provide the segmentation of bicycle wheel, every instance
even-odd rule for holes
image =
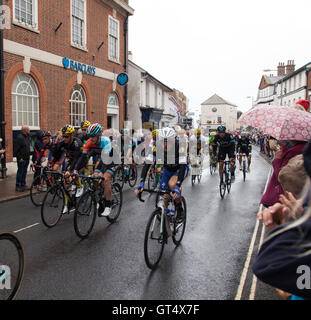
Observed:
[[[243,164],[243,180],[245,183],[246,177],[246,163],[244,159]]]
[[[198,181],[199,184],[201,181],[202,175],[198,175],[198,179],[197,177]]]
[[[30,188],[30,198],[32,202],[35,206],[41,206],[45,195],[51,183],[48,180],[44,175],[39,175],[41,176],[37,176],[33,181]]]
[[[57,185],[55,185],[50,188],[46,194],[43,201],[41,208],[41,217],[43,224],[49,228],[54,227],[60,220],[62,216],[63,209],[65,205],[65,196],[63,191],[61,187]]]
[[[191,179],[192,187],[195,183],[196,177],[196,175],[192,175]]]
[[[137,168],[135,165],[133,169],[132,167],[130,170],[129,183],[130,187],[134,187],[136,185],[137,179]]]
[[[227,174],[227,178],[226,182],[227,188],[228,193],[230,193],[231,187],[231,174],[229,171]]]
[[[226,182],[225,184],[226,179],[225,172],[223,172],[223,178],[221,183],[220,184],[220,194],[221,198],[223,198],[226,192]]]
[[[95,200],[90,190],[82,195],[75,210],[74,215],[74,229],[78,237],[84,239],[88,237],[92,230],[94,226],[97,212]]]
[[[161,221],[161,208],[157,208],[151,215],[148,221],[146,228],[144,242],[144,253],[145,261],[149,269],[155,269],[160,260],[162,256],[166,239],[166,233],[162,234],[160,233]]]
[[[0,236],[0,300],[10,300],[14,299],[17,294],[21,284],[23,276],[24,270],[24,253],[22,245],[18,239],[14,234],[10,233],[2,233]]]
[[[110,215],[106,217],[107,219],[110,223],[114,223],[118,218],[120,214],[122,207],[123,199],[123,195],[122,190],[118,183],[114,183],[112,186],[112,196],[111,211]]]
[[[124,168],[122,166],[118,166],[118,167],[115,172],[114,176],[114,180],[113,181],[117,183],[118,183],[122,190],[124,185],[125,179],[125,175]]]
[[[183,216],[184,217],[183,222],[178,224],[175,221],[174,225],[174,228],[172,236],[173,241],[176,246],[178,246],[181,242],[183,238],[186,226],[187,209],[186,204],[184,197],[182,197]]]

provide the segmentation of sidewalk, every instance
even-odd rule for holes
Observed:
[[[15,175],[11,175],[4,179],[0,179],[0,203],[8,201],[25,197],[29,196],[29,190],[24,192],[17,192],[15,191],[16,181],[16,177]],[[28,187],[30,187],[33,180],[33,173],[28,171],[27,173],[26,182]]]

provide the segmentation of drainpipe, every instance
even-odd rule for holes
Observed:
[[[0,135],[3,140],[3,147],[5,148],[6,143],[5,130],[5,124],[6,126],[5,117],[5,107],[4,86],[4,74],[3,51],[4,53],[3,46],[3,30],[0,26],[0,105],[1,109],[0,118]],[[1,161],[1,177],[2,179],[6,178],[6,170],[7,172],[6,163],[6,157],[5,155]],[[1,7],[3,1],[1,0],[0,1],[0,5]]]
[[[127,13],[127,16],[124,22],[124,72],[127,73],[128,69],[128,45],[127,41],[128,31],[128,19],[129,15]],[[127,121],[128,119],[128,115],[127,111],[128,103],[127,104],[128,97],[128,87],[127,83],[124,88],[124,121]]]

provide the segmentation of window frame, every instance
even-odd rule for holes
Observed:
[[[73,85],[70,91],[69,106],[69,112],[70,124],[75,127],[80,127],[80,124],[81,122],[86,120],[87,118],[87,98],[85,90],[82,85],[76,84],[74,85]],[[73,103],[79,103],[77,104],[83,103],[84,105],[84,114],[82,113],[73,113]],[[84,101],[82,100],[73,100],[72,98],[75,92],[78,91],[81,96],[81,88],[83,92],[82,99],[84,95]],[[77,125],[72,121],[74,116],[78,116],[79,124]],[[80,120],[79,121],[80,116],[82,116]],[[78,89],[79,86],[79,91]]]
[[[70,0],[70,32],[71,46],[72,46],[79,49],[86,50],[87,50],[87,0],[77,0],[83,2],[84,6],[84,20],[83,18],[84,24],[84,28],[83,32],[84,42],[81,46],[80,44],[74,42],[73,39],[73,1],[76,1],[74,0]]]
[[[38,10],[38,0],[31,0],[32,2],[32,24],[28,24],[28,23],[17,19],[15,15],[16,7],[16,1],[18,1],[20,4],[20,0],[14,0],[13,1],[13,15],[12,13],[13,19],[13,24],[20,26],[24,28],[29,29],[36,32],[39,32]]]
[[[120,21],[114,18],[113,16],[109,15],[108,18],[108,60],[109,60],[116,63],[120,63]],[[118,36],[117,39],[117,43],[116,41],[117,46],[116,50],[117,50],[116,56],[117,56],[116,58],[111,56],[110,54],[111,52],[110,38],[111,36],[114,37],[114,35],[111,35],[110,30],[110,21],[116,22],[118,30],[117,31]]]
[[[22,125],[26,125],[29,126],[30,130],[40,130],[40,95],[38,86],[34,79],[31,75],[22,72],[18,74],[14,78],[11,90],[11,107],[12,107],[11,111],[12,117],[12,130],[21,130]],[[17,101],[16,103],[15,101],[15,111],[13,109],[13,105],[14,101],[18,96],[27,97],[32,99],[32,106],[31,110],[32,116],[32,124],[34,125],[30,125],[29,122],[18,125],[18,111],[19,113]],[[37,95],[24,95],[17,92],[16,90],[22,83],[28,84],[28,86],[31,86],[31,82],[33,83],[37,92]],[[13,88],[15,81],[21,74],[23,74],[30,78],[29,79],[28,81],[22,80],[19,79],[19,81],[17,85],[15,90],[16,92],[13,92]],[[34,111],[34,99],[36,99],[37,103],[37,111]],[[37,124],[39,125],[35,125],[35,120],[34,114],[37,113]],[[14,119],[13,112],[15,112],[15,116],[16,125],[13,124]],[[26,113],[30,113],[30,111],[23,111],[23,110],[19,112]],[[28,121],[28,117],[27,115],[27,119]]]

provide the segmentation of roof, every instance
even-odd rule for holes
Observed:
[[[237,106],[227,101],[216,94],[215,94],[201,104],[202,105],[221,105],[225,104],[237,107]]]
[[[283,77],[275,83],[280,83],[292,77],[305,70],[309,67],[311,66],[311,62],[310,62],[306,64],[292,73],[288,75]]]
[[[282,76],[270,76],[264,75],[264,77],[266,81],[267,84],[273,85],[278,81],[284,77]]]

